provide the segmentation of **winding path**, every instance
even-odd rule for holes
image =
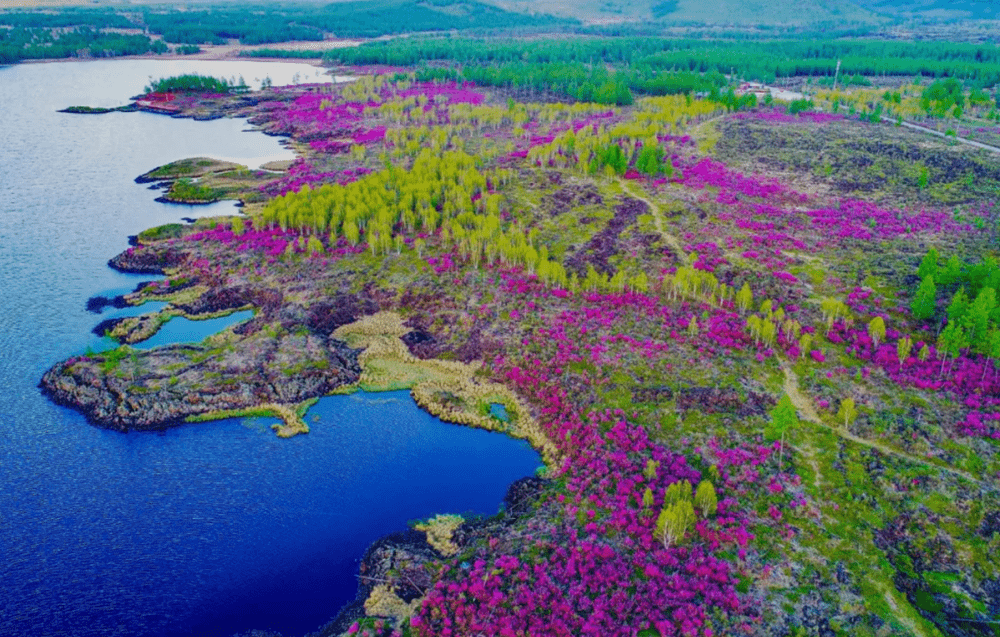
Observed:
[[[668,232],[665,228],[660,207],[654,202],[642,194],[636,192],[628,181],[620,177],[618,180],[624,191],[634,198],[644,202],[651,211],[656,229],[665,241],[672,249],[682,263],[687,262],[687,255],[678,239],[673,235]]]
[[[783,388],[803,419],[826,428],[842,438],[879,451],[885,454],[895,456],[931,468],[949,473],[981,486],[983,489],[994,490],[993,486],[985,483],[966,472],[962,470],[937,464],[899,450],[884,444],[860,437],[843,428],[830,426],[822,420],[813,406],[812,401],[803,394],[799,388],[797,376],[786,361],[780,359],[780,365],[784,374]]]

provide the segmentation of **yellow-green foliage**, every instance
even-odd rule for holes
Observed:
[[[522,126],[531,120],[527,105],[519,103],[515,103],[512,108],[483,105],[476,106],[467,104],[457,104],[449,106],[449,119],[454,124],[464,124],[497,129],[504,125]]]
[[[846,427],[856,419],[858,413],[853,398],[848,397],[842,400],[837,415],[840,418],[844,420],[844,426]]]
[[[316,234],[341,235],[343,226],[349,223],[369,233],[379,233],[391,237],[391,229],[399,222],[409,231],[434,232],[444,221],[473,210],[472,197],[485,191],[487,179],[477,168],[477,159],[462,152],[450,152],[437,155],[426,149],[418,156],[409,171],[393,167],[367,175],[347,185],[326,184],[314,190],[306,185],[300,191],[273,198],[254,221],[258,227],[277,225],[284,229],[293,228]]]
[[[911,338],[907,336],[900,339],[897,343],[897,356],[901,367],[912,352],[913,346],[913,342]]]
[[[689,494],[688,499],[680,499],[672,503],[665,504],[657,519],[656,528],[656,535],[662,542],[665,549],[683,539],[687,531],[695,520],[695,513]]]
[[[768,318],[764,318],[755,314],[748,317],[746,323],[748,330],[757,343],[763,343],[769,346],[773,345],[777,334],[777,327],[775,323]]]
[[[670,298],[686,297],[704,300],[711,303],[715,303],[717,295],[720,299],[727,293],[721,291],[722,287],[714,274],[688,266],[680,266],[673,275],[666,275],[663,281],[664,285],[670,292]]]
[[[657,519],[656,528],[656,535],[662,542],[665,548],[683,539],[688,529],[693,525],[696,516],[692,501],[693,491],[691,483],[686,480],[670,484],[665,493],[663,506]],[[714,487],[711,493],[714,497]]]
[[[408,619],[419,610],[423,598],[417,598],[408,603],[401,599],[390,586],[380,583],[375,585],[364,603],[364,609],[367,616],[392,618],[401,622]]]
[[[660,462],[649,459],[646,461],[646,465],[643,472],[644,477],[649,481],[653,481],[656,477],[658,468],[660,464]]]
[[[701,119],[725,112],[725,108],[717,102],[706,100],[693,99],[685,95],[674,95],[670,96],[642,98],[636,101],[634,119],[636,124],[642,126],[655,125],[660,133],[675,132],[681,130],[695,121]]]
[[[305,186],[299,191],[272,199],[254,221],[258,227],[277,225],[284,229],[295,228],[316,235],[329,235],[331,243],[341,235],[352,245],[360,244],[363,230],[366,242],[374,255],[400,251],[404,245],[401,237],[392,233],[398,223],[409,233],[440,231],[439,240],[444,248],[454,250],[477,265],[485,258],[489,261],[499,259],[507,266],[519,266],[538,275],[544,283],[566,288],[571,282],[562,264],[551,258],[545,246],[536,246],[521,226],[501,221],[501,195],[486,193],[487,177],[476,168],[477,159],[461,152],[450,152],[440,155],[424,149],[408,171],[392,168],[370,174],[346,186],[327,184],[315,189]],[[512,178],[512,172],[504,170],[489,174],[493,184],[503,185]],[[322,253],[322,243],[312,236],[305,248],[308,253]],[[474,195],[482,195],[476,203],[471,200]],[[644,285],[641,276],[634,284]]]
[[[654,502],[654,496],[651,488],[647,487],[643,494],[642,505],[644,509],[649,509],[653,506]]]
[[[542,165],[576,169],[581,172],[592,173],[594,168],[590,162],[602,149],[614,144],[621,148],[628,163],[635,159],[641,147],[656,145],[658,136],[675,132],[696,119],[720,111],[721,107],[713,102],[689,99],[684,96],[669,96],[658,98],[647,98],[638,102],[630,120],[620,122],[609,128],[601,125],[565,131],[556,136],[551,143],[534,146],[528,153],[528,160]],[[539,118],[545,121],[545,115],[558,119],[567,111],[552,106],[539,112]],[[614,177],[617,173],[609,170],[608,177]],[[596,110],[606,111],[607,107]]]
[[[839,318],[846,318],[849,313],[849,309],[844,302],[833,298],[824,298],[821,303],[821,309],[827,324],[828,330],[832,328],[834,322]]]
[[[671,504],[683,500],[691,500],[693,493],[691,482],[685,480],[670,484],[665,493],[665,504]]]
[[[753,295],[748,283],[744,283],[737,296],[737,303],[741,311],[747,311],[751,306],[753,302]]]
[[[414,524],[415,529],[426,533],[428,543],[443,555],[447,557],[455,555],[459,548],[453,541],[453,534],[465,520],[460,515],[451,515],[439,514],[425,522]]]
[[[706,517],[713,515],[717,512],[718,503],[717,496],[713,483],[708,480],[702,480],[699,484],[695,493],[694,502],[703,516]]]
[[[273,424],[271,427],[279,437],[288,438],[303,433],[309,433],[309,427],[302,418],[302,414],[307,406],[316,401],[308,401],[301,406],[293,406],[276,403],[266,403],[256,406],[242,409],[222,410],[216,410],[188,417],[185,422],[202,422],[226,418],[247,417],[276,417],[282,420],[283,424]]]
[[[862,88],[854,87],[818,91],[811,99],[819,110],[830,111],[847,112],[853,111],[860,112],[872,112],[880,105],[884,115],[893,118],[900,117],[907,119],[917,117],[923,114],[924,110],[921,106],[920,98],[924,88],[913,84],[903,86],[892,92],[899,93],[900,103],[884,99],[886,89]]]
[[[800,357],[804,357],[806,353],[810,348],[812,343],[813,335],[809,333],[805,333],[800,336],[799,340],[798,347],[800,351]]]
[[[868,323],[868,333],[873,342],[873,346],[877,349],[879,342],[884,341],[886,334],[886,328],[884,320],[881,316],[877,316]]]

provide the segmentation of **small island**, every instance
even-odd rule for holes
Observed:
[[[241,116],[270,134],[287,136],[300,156],[290,165],[256,172],[203,157],[176,162],[139,176],[139,182],[168,182],[177,202],[239,198],[242,214],[150,229],[110,264],[123,271],[166,275],[123,298],[127,304],[166,301],[164,310],[103,326],[122,346],[63,361],[45,373],[40,386],[54,400],[82,411],[95,425],[130,432],[242,414],[277,415],[279,437],[308,433],[302,414],[312,401],[333,393],[409,389],[420,406],[444,419],[525,438],[546,458],[545,474],[514,485],[504,514],[479,522],[441,515],[373,546],[363,560],[360,596],[321,634],[549,634],[620,634],[624,624],[640,635],[776,634],[793,625],[822,634],[936,634],[987,619],[997,607],[1000,449],[1000,316],[997,312],[996,210],[988,199],[1000,183],[1000,161],[987,150],[957,146],[871,115],[853,116],[880,93],[860,89],[849,98],[831,91],[785,103],[706,85],[704,94],[634,95],[625,84],[565,84],[588,99],[542,96],[484,77],[479,85],[448,71],[356,68],[357,81],[220,93],[186,92],[144,101],[175,117]],[[140,350],[133,347],[174,317],[209,318],[249,309],[253,317],[199,343]],[[921,100],[921,88],[901,88],[900,108]]]

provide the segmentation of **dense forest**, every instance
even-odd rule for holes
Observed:
[[[65,9],[51,12],[0,12],[0,63],[11,63],[23,59],[77,57],[84,55],[96,57],[167,51],[166,43],[177,45],[220,44],[232,39],[248,45],[294,41],[318,41],[330,36],[344,38],[367,38],[393,34],[457,30],[478,33],[516,29],[522,32],[543,29],[549,30],[577,25],[575,21],[543,15],[529,15],[507,11],[481,2],[458,0],[435,0],[420,2],[409,0],[365,0],[319,6],[313,4],[263,5],[207,5],[203,8],[183,10],[171,7],[152,6],[130,11]],[[104,29],[136,29],[136,33],[127,37],[100,31]],[[163,40],[151,39],[149,35],[160,36]]]
[[[374,64],[411,65],[429,61],[451,62],[466,65],[495,65],[509,63],[601,63],[629,68],[634,78],[650,78],[663,71],[732,74],[748,79],[769,82],[779,78],[803,75],[833,77],[839,60],[842,75],[952,77],[989,87],[1000,81],[1000,50],[993,46],[938,42],[911,42],[858,40],[713,40],[636,37],[579,39],[513,39],[503,43],[492,40],[459,37],[397,40],[364,44],[360,47],[328,52],[327,59],[345,64]]]
[[[133,35],[114,32],[107,32],[87,26],[82,26],[60,30],[21,27],[6,29],[0,28],[0,64],[10,64],[25,59],[56,59],[74,57],[88,57],[99,58],[167,52],[168,46],[161,41],[153,40],[143,35]]]

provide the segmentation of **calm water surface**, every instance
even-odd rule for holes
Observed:
[[[325,398],[309,412],[311,434],[281,441],[269,431],[270,420],[230,420],[182,427],[159,434],[119,434],[93,428],[73,411],[53,405],[41,396],[35,384],[49,366],[101,341],[89,332],[103,318],[155,310],[156,306],[92,314],[84,309],[89,296],[121,294],[148,277],[123,275],[106,268],[107,259],[127,247],[127,235],[205,210],[154,203],[157,193],[132,182],[137,175],[168,162],[199,155],[230,159],[251,165],[292,156],[274,138],[246,132],[243,120],[189,121],[142,113],[84,116],[55,113],[68,105],[114,106],[124,103],[154,78],[188,72],[257,79],[316,81],[317,70],[306,65],[245,62],[110,61],[0,67],[0,296],[0,635],[12,637],[228,635],[258,627],[296,635],[319,627],[355,592],[356,561],[371,540],[436,512],[495,512],[509,482],[535,471],[540,458],[524,444],[499,435],[445,424],[418,410],[405,392]],[[216,215],[231,208],[224,202],[209,210]]]

